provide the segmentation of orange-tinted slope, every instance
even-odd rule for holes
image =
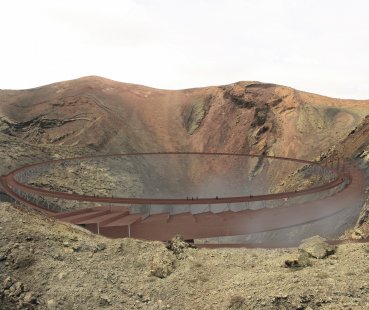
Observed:
[[[0,128],[1,132],[21,138],[29,142],[66,145],[86,145],[98,151],[110,152],[141,151],[179,151],[183,150],[206,151],[249,152],[260,153],[264,151],[273,155],[312,159],[346,136],[354,127],[358,125],[369,110],[369,101],[339,100],[301,92],[287,87],[251,82],[241,82],[225,86],[172,91],[160,90],[137,85],[121,83],[97,77],[88,77],[54,84],[29,90],[17,91],[0,90]]]
[[[56,145],[70,149],[74,146],[87,147],[93,152],[104,153],[183,151],[245,153],[265,153],[271,155],[312,160],[323,154],[333,154],[332,147],[343,145],[344,149],[337,153],[355,157],[359,149],[367,155],[368,138],[365,118],[369,113],[369,100],[343,100],[330,98],[298,91],[288,87],[256,82],[242,82],[223,86],[171,91],[155,89],[137,85],[121,83],[97,77],[86,77],[80,79],[53,84],[29,90],[0,90],[0,131],[4,149],[9,147],[5,137],[14,144],[17,140],[28,146],[48,145],[52,147]],[[254,173],[263,173],[271,179],[279,173],[278,168],[267,168],[255,160],[253,164]],[[206,174],[206,168],[192,164],[187,168],[191,176],[200,176]],[[37,160],[31,156],[29,162]]]

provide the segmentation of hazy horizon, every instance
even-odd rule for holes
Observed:
[[[91,1],[3,0],[1,4],[0,34],[4,43],[0,52],[0,89],[26,89],[91,75],[99,76],[118,81],[165,89],[179,89],[229,84],[239,81],[257,81],[285,85],[304,91],[338,98],[369,99],[368,71],[369,38],[369,1],[358,0],[349,5],[346,1],[339,1],[251,0],[210,0],[194,1],[164,0],[160,1],[132,0],[121,1],[109,0],[102,2],[95,0]]]

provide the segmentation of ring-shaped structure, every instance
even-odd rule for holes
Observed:
[[[85,201],[101,203],[112,203],[134,205],[194,205],[217,204],[249,202],[275,200],[300,196],[317,193],[335,188],[345,183],[348,177],[345,173],[345,163],[338,160],[328,168],[328,162],[325,165],[310,161],[299,159],[275,156],[232,153],[191,152],[153,152],[151,153],[135,153],[109,154],[52,160],[34,164],[30,164],[19,168],[2,177],[2,183],[8,185],[11,189],[15,189],[29,194],[68,200]],[[334,180],[322,185],[316,186],[306,189],[295,191],[277,193],[271,194],[225,197],[201,198],[194,200],[190,200],[183,198],[149,198],[151,197],[139,198],[109,197],[102,197],[61,192],[43,189],[23,183],[18,180],[18,176],[31,170],[58,163],[68,163],[74,161],[80,161],[113,157],[130,156],[140,156],[142,155],[148,156],[153,155],[179,155],[220,156],[238,156],[254,158],[273,159],[300,163],[306,165],[310,165],[322,168],[327,169],[335,175]]]

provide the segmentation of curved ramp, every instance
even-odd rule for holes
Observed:
[[[196,200],[178,199],[146,199],[99,197],[55,192],[30,186],[17,181],[17,175],[56,162],[65,162],[73,160],[82,160],[89,157],[53,161],[29,165],[17,169],[5,176],[0,177],[0,185],[8,195],[20,202],[60,220],[84,226],[91,231],[111,238],[130,237],[152,240],[170,240],[175,234],[180,234],[186,239],[193,239],[251,234],[296,226],[316,221],[333,215],[356,204],[362,199],[364,190],[364,178],[362,172],[355,167],[343,164],[345,169],[340,170],[339,161],[337,161],[337,170],[333,169],[333,162],[330,170],[336,173],[336,179],[326,184],[302,191],[253,196],[214,198],[204,198]],[[58,213],[41,205],[36,197],[55,197],[61,199],[66,199],[104,203],[139,204],[145,203],[152,204],[172,204],[197,206],[225,203],[245,203],[257,201],[270,201],[318,193],[336,188],[345,185],[342,190],[327,198],[299,204],[254,210],[247,210],[235,212],[229,210],[217,213],[209,212],[195,214],[189,213],[172,214],[164,213],[151,215],[137,213],[131,214],[127,206],[105,206],[69,212]],[[269,157],[284,160],[296,161],[307,164],[317,165],[316,163],[300,160],[277,157]],[[235,156],[268,157],[255,155],[218,153]],[[177,153],[182,154],[217,154],[215,153]],[[119,156],[119,154],[114,155],[102,155],[97,157]],[[138,154],[120,154],[126,156],[133,156]],[[347,186],[345,180],[349,180]]]

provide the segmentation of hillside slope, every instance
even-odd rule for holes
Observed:
[[[241,82],[225,86],[171,91],[159,90],[137,85],[120,83],[97,77],[88,77],[54,84],[28,90],[16,91],[0,90],[0,132],[34,144],[43,144],[76,146],[87,146],[99,152],[164,151],[193,150],[197,151],[266,152],[286,156],[305,158],[314,158],[345,137],[369,112],[369,101],[339,100],[306,93],[282,86],[252,82]]]
[[[47,159],[101,153],[184,151],[196,151],[267,154],[312,160],[338,155],[342,157],[355,158],[365,171],[367,164],[369,139],[368,132],[369,100],[340,100],[299,91],[288,87],[257,82],[241,82],[222,86],[170,91],[117,82],[99,77],[92,76],[58,83],[27,90],[0,90],[0,158],[2,162],[0,169],[2,174],[23,164]],[[183,175],[193,183],[202,184],[214,177],[214,173],[222,173],[226,164],[206,165],[190,162],[172,160],[169,167],[173,177]],[[271,185],[275,186],[296,167],[282,168],[278,165],[264,165],[256,160],[249,163],[248,171],[254,179],[256,174],[267,175],[269,184],[263,188],[258,185],[260,191],[266,191]],[[94,181],[95,177],[84,169],[87,180]],[[68,182],[69,177],[65,175],[59,182]],[[138,183],[134,180],[126,179],[123,183]],[[107,175],[108,181],[117,177]],[[137,192],[143,186],[136,184]],[[103,188],[109,185],[98,184]],[[61,184],[65,189],[67,184]],[[132,195],[138,194],[132,190]]]
[[[369,294],[367,257],[369,250],[366,244],[345,244],[338,247],[336,254],[323,259],[310,258],[305,268],[286,268],[284,262],[297,256],[297,251],[292,249],[267,250],[259,249],[221,249],[217,250],[182,248],[178,247],[176,252],[167,249],[160,242],[147,242],[131,239],[120,239],[112,240],[92,234],[73,226],[46,218],[32,211],[18,210],[9,204],[0,203],[0,221],[2,236],[0,240],[0,299],[1,309],[144,309],[152,310],[167,309],[177,310],[196,309],[340,309],[345,307],[353,309],[369,309]]]
[[[27,90],[0,90],[0,175],[24,164],[50,159],[118,152],[204,151],[252,153],[294,157],[313,160],[340,156],[355,161],[365,172],[369,185],[369,100],[340,100],[302,92],[287,87],[256,82],[241,82],[225,86],[169,91],[117,82],[98,77],[88,77]],[[324,259],[309,259],[305,266],[291,269],[285,267],[285,261],[298,256],[297,250],[257,250],[243,249],[199,250],[188,248],[176,253],[167,249],[160,243],[126,239],[111,240],[95,235],[75,226],[52,220],[26,208],[18,209],[7,203],[0,203],[0,309],[11,309],[215,309],[335,309],[339,308],[368,309],[369,303],[367,255],[369,250],[365,244],[346,244],[338,246],[336,254]],[[129,180],[118,181],[107,170],[94,177],[94,167],[78,166],[70,171],[55,173],[59,186],[71,185],[69,180],[80,175],[83,182],[76,182],[80,190],[110,190],[103,178],[114,184],[130,186]],[[369,201],[362,210],[354,231],[348,232],[346,237],[363,238],[369,235]],[[173,161],[169,169],[174,176],[177,172],[176,165],[187,172],[190,177],[205,175],[214,168],[210,165],[187,164]],[[259,167],[269,179],[287,177],[291,171],[285,171],[279,166],[265,166],[253,161],[254,168]],[[249,237],[255,240],[272,240],[281,236],[296,235],[296,231],[279,231]],[[342,216],[340,222],[328,223],[334,227],[347,224]],[[317,223],[301,227],[311,231]],[[0,201],[8,198],[0,192]]]
[[[117,82],[98,77],[86,77],[80,79],[53,84],[29,90],[15,91],[0,90],[0,134],[3,141],[10,140],[12,144],[29,145],[30,158],[42,160],[46,157],[37,155],[40,145],[52,157],[74,156],[78,154],[140,152],[183,151],[247,153],[275,155],[314,160],[345,139],[354,128],[358,126],[369,112],[369,101],[339,100],[301,92],[287,87],[256,82],[240,82],[224,86],[170,91]],[[171,169],[180,173],[185,169],[190,179],[197,178],[197,182],[204,182],[198,176],[207,175],[217,168],[179,162],[172,165]],[[249,172],[253,175],[255,171],[269,175],[271,184],[295,167],[283,170],[276,166],[266,167],[256,160],[250,162]],[[3,161],[9,161],[8,157],[18,157],[17,153],[10,149],[7,144],[1,143]],[[1,168],[2,172],[11,169],[11,164]]]

